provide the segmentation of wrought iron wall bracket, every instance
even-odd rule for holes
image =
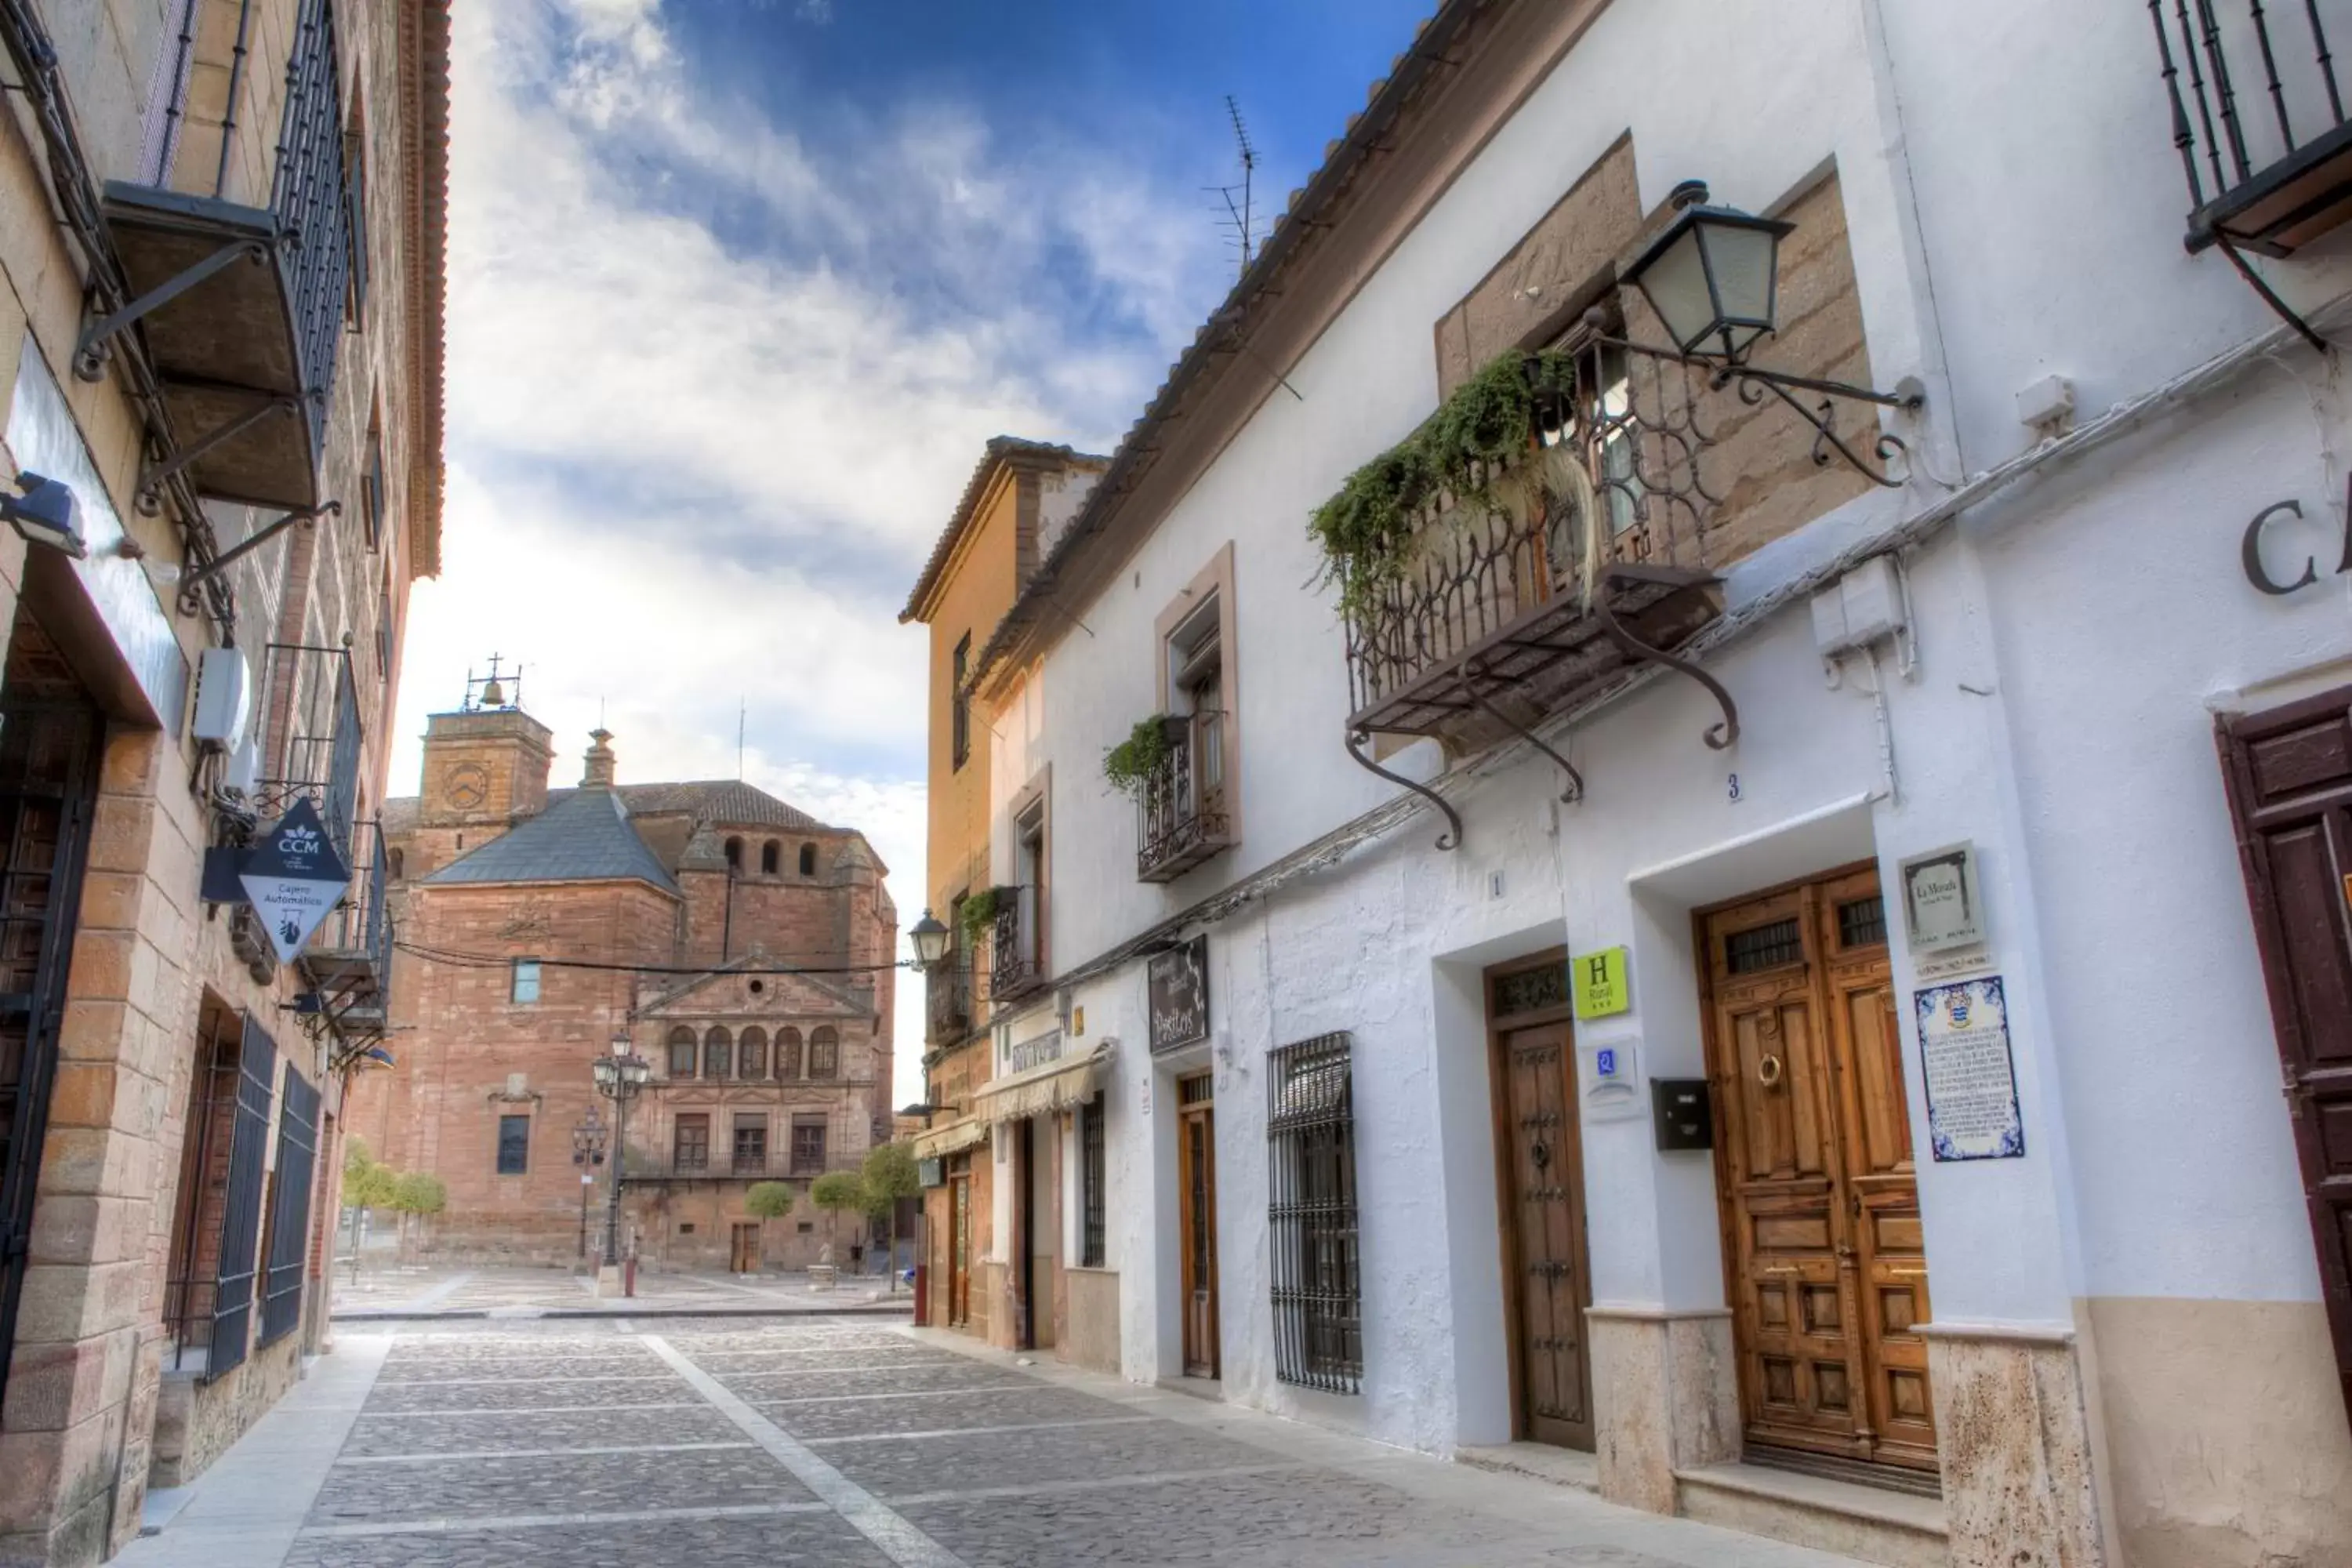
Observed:
[[[265,239],[234,240],[110,315],[88,324],[78,342],[73,361],[74,374],[80,380],[93,383],[102,379],[110,340],[149,314],[242,258],[259,261],[271,254],[272,243]]]
[[[177,476],[220,447],[275,416],[300,414],[303,404],[297,397],[273,397],[179,448],[171,458],[144,473],[133,500],[142,514],[152,517],[159,513],[164,488]]]
[[[1355,728],[1347,733],[1346,746],[1349,755],[1361,767],[1428,800],[1445,816],[1451,830],[1436,838],[1435,847],[1439,851],[1451,851],[1458,847],[1464,837],[1464,826],[1458,812],[1444,796],[1427,785],[1381,766],[1360,750],[1370,740],[1370,731]]]
[[[1580,773],[1568,759],[1532,731],[1509,716],[1482,688],[1481,683],[1487,674],[1475,658],[1465,658],[1459,668],[1463,688],[1469,697],[1486,713],[1554,762],[1565,775],[1568,783],[1559,797],[1563,804],[1575,804],[1582,798],[1584,787]]]
[[[1610,638],[1636,659],[1654,663],[1685,675],[1706,689],[1717,701],[1725,717],[1707,730],[1704,738],[1708,748],[1721,752],[1738,742],[1739,723],[1735,701],[1725,687],[1700,666],[1641,640],[1615,614],[1607,591],[1615,582],[1634,579],[1640,569],[1616,565],[1604,569],[1592,607]]]

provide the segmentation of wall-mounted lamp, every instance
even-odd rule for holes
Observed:
[[[918,966],[927,970],[935,968],[947,959],[952,938],[950,931],[936,919],[927,907],[919,920],[909,930],[908,934],[913,946]]]
[[[78,560],[87,556],[87,547],[78,530],[78,501],[67,484],[29,471],[20,472],[16,479],[22,497],[0,496],[0,513],[27,543],[58,550]]]
[[[1669,198],[1678,214],[1670,225],[1628,268],[1625,279],[1640,289],[1684,355],[1719,358],[1736,364],[1759,338],[1775,329],[1778,250],[1780,240],[1795,228],[1790,223],[1758,217],[1733,208],[1708,205],[1708,187],[1695,179],[1677,184]]]

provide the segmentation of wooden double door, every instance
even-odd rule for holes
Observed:
[[[1517,1436],[1591,1452],[1596,1447],[1585,1311],[1591,1300],[1566,953],[1557,951],[1533,961],[1489,970],[1486,982],[1502,1254]]]
[[[1863,866],[1700,914],[1697,923],[1707,998],[1708,1066],[1716,1115],[1716,1158],[1747,1443],[1916,1470],[1935,1470],[1937,1444],[1924,1342],[1914,1331],[1931,1312],[1888,952],[1886,915],[1874,868]]]
[[[759,1272],[761,1266],[761,1225],[759,1221],[733,1222],[730,1232],[730,1272],[738,1274],[753,1274]]]

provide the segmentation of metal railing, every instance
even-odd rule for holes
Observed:
[[[926,974],[926,1043],[938,1044],[961,1039],[971,1028],[973,973],[969,966],[971,956],[967,951],[953,954],[947,964]]]
[[[2336,12],[2338,26],[2351,25],[2338,0],[2304,0],[2301,5],[2263,0],[2147,0],[2174,133],[2191,201],[2186,244],[2194,252],[2218,243],[2283,255],[2335,223],[2347,201],[2346,182],[2336,163],[2352,153],[2352,140],[2323,12]]]
[[[313,443],[323,441],[347,298],[352,283],[353,220],[358,196],[346,166],[336,43],[331,0],[305,0],[288,70],[288,97],[273,179],[271,209],[278,217],[290,279],[291,305]]]
[[[990,975],[992,997],[1002,997],[1020,991],[1038,978],[1039,969],[1035,938],[1035,888],[1024,886],[997,889],[997,908],[992,921]]]
[[[1225,803],[1222,747],[1223,714],[1212,710],[1171,721],[1167,755],[1160,766],[1144,780],[1139,798],[1138,878],[1145,881],[1165,881],[1194,867],[1230,845],[1230,823]]]
[[[345,648],[271,643],[266,650],[264,683],[267,755],[276,760],[274,769],[256,784],[254,808],[265,820],[281,815],[301,798],[315,805],[339,855],[352,856],[363,733],[349,655]]]
[[[359,823],[353,836],[349,864],[353,877],[343,901],[323,922],[310,943],[314,950],[365,960],[374,964],[380,985],[389,973],[394,936],[385,897],[390,870],[379,822]]]

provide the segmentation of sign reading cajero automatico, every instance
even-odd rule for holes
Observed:
[[[273,826],[259,836],[240,866],[240,879],[281,963],[291,963],[347,890],[352,875],[332,843],[313,804],[302,798]]]
[[[1206,1039],[1211,1026],[1206,934],[1202,934],[1178,947],[1152,957],[1148,964],[1148,1004],[1150,1014],[1150,1047],[1155,1053],[1177,1049]]]

